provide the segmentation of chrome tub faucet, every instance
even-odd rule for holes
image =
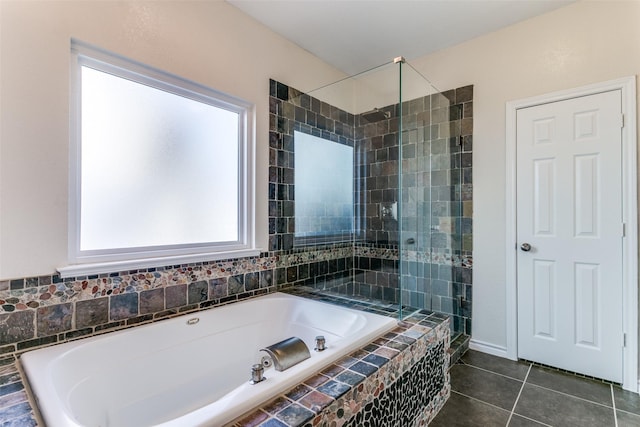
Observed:
[[[261,349],[260,350],[268,353],[272,360],[274,366],[277,371],[283,371],[311,357],[308,347],[300,338],[292,337]]]

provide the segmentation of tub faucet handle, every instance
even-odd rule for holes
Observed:
[[[315,337],[316,344],[315,351],[319,351],[317,352],[324,351],[326,348],[326,344],[325,346],[326,341],[324,336],[320,335]]]
[[[252,365],[252,372],[250,384],[256,384],[265,380],[266,380],[266,377],[264,377],[264,368],[262,364],[260,363],[261,364],[256,364]]]

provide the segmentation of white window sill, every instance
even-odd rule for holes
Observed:
[[[57,268],[57,270],[62,278],[77,277],[119,272],[150,268],[194,263],[212,261],[224,259],[232,259],[246,257],[258,256],[262,251],[258,249],[243,249],[245,250],[211,253],[197,254],[163,257],[106,262],[79,264]]]

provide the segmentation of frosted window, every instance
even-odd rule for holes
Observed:
[[[238,241],[238,114],[138,83],[87,67],[82,67],[82,131],[81,250],[93,250],[233,241]]]
[[[232,257],[257,255],[260,251],[255,246],[254,179],[253,104],[77,41],[72,41],[71,52],[75,65],[72,69],[69,222],[69,259],[73,265],[58,269],[66,276],[99,272],[199,262]]]
[[[354,228],[353,148],[345,145],[296,131],[294,135],[295,165],[295,238],[322,237],[349,238]]]

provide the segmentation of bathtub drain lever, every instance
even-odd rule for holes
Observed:
[[[256,384],[265,380],[266,380],[266,377],[264,377],[264,368],[262,364],[256,364],[252,365],[252,374],[250,383],[252,384]]]
[[[325,342],[325,337],[321,335],[317,336],[316,336],[315,340],[316,342],[316,346],[314,350],[318,352],[324,351],[326,348],[326,344],[325,346],[326,340]]]

